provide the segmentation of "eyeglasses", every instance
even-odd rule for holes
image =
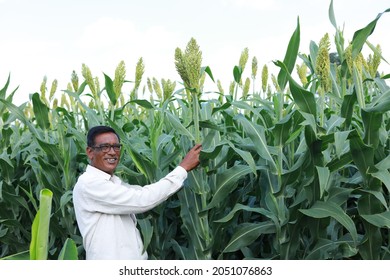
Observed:
[[[122,145],[120,144],[114,144],[112,145],[108,144],[101,144],[103,145],[96,146],[92,146],[91,148],[104,152],[108,152],[112,149],[111,148],[116,152],[119,152],[121,149]]]

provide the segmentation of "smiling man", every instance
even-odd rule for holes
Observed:
[[[155,183],[145,186],[131,185],[124,182],[118,177],[113,174],[119,162],[121,149],[120,138],[113,128],[105,126],[97,126],[90,129],[87,136],[87,145],[86,152],[90,162],[85,171],[78,179],[73,191],[73,200],[78,227],[83,238],[83,243],[86,253],[86,259],[110,259],[114,260],[127,259],[147,259],[147,254],[144,250],[142,239],[136,226],[137,222],[135,214],[150,210],[165,200],[180,189],[184,181],[187,177],[187,173],[199,165],[199,155],[202,147],[199,143],[191,149],[176,168],[165,177]]]

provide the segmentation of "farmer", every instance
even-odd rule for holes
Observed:
[[[164,201],[182,187],[183,182],[187,177],[187,173],[199,165],[199,155],[202,148],[201,144],[196,144],[187,154],[176,168],[165,177],[155,183],[143,187],[136,185],[130,185],[124,182],[118,177],[113,174],[120,160],[121,145],[119,136],[111,127],[103,126],[97,126],[90,129],[87,136],[87,145],[86,152],[90,162],[85,171],[78,179],[73,191],[73,199],[77,223],[83,239],[83,243],[86,253],[86,259],[111,259],[115,260],[126,259],[147,259],[147,254],[144,250],[142,239],[136,226],[137,222],[135,214],[148,211]]]

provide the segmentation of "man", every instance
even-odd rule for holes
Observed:
[[[147,259],[147,254],[144,250],[140,234],[136,226],[136,219],[135,214],[147,211],[158,205],[180,189],[184,181],[187,177],[187,173],[199,165],[199,155],[202,147],[199,143],[191,149],[176,168],[160,181],[143,187],[124,183],[114,173],[120,159],[121,144],[119,136],[111,127],[103,126],[98,126],[90,129],[87,136],[87,145],[86,152],[90,162],[85,171],[78,179],[73,191],[73,199],[76,217],[79,229],[83,238],[83,244],[86,251],[86,259],[112,259],[116,260],[125,259]]]

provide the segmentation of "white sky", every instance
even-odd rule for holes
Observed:
[[[19,86],[14,98],[15,105],[29,100],[29,94],[39,91],[43,77],[47,76],[49,89],[53,80],[57,78],[59,85],[58,90],[65,89],[74,69],[82,82],[81,67],[84,62],[91,70],[93,75],[99,77],[102,88],[104,84],[103,72],[113,78],[115,69],[122,59],[126,64],[128,80],[134,80],[135,65],[140,57],[144,58],[145,70],[143,85],[147,77],[161,79],[179,80],[174,63],[174,52],[177,47],[184,49],[192,36],[197,40],[203,55],[203,66],[209,66],[213,73],[215,80],[220,79],[224,88],[228,91],[229,84],[233,79],[232,71],[234,66],[238,64],[241,53],[247,46],[249,50],[249,58],[244,77],[250,76],[250,66],[253,55],[257,57],[259,65],[259,74],[263,65],[267,63],[271,73],[277,74],[280,69],[273,66],[272,60],[283,60],[289,40],[296,27],[298,16],[300,21],[301,35],[300,53],[309,53],[309,41],[318,42],[327,31],[332,39],[335,31],[329,20],[328,13],[330,0],[200,0],[195,1],[175,0],[77,0],[0,0],[0,89],[4,85],[9,74],[11,74],[11,90]],[[338,26],[344,29],[346,44],[352,40],[353,33],[369,24],[377,15],[390,7],[390,0],[334,0],[334,10]],[[384,13],[378,22],[375,31],[369,38],[371,44],[381,44],[383,56],[390,62],[390,13]],[[209,82],[204,90],[217,90],[216,84]],[[379,68],[390,74],[390,67],[383,62]],[[335,51],[333,41],[331,51]]]

